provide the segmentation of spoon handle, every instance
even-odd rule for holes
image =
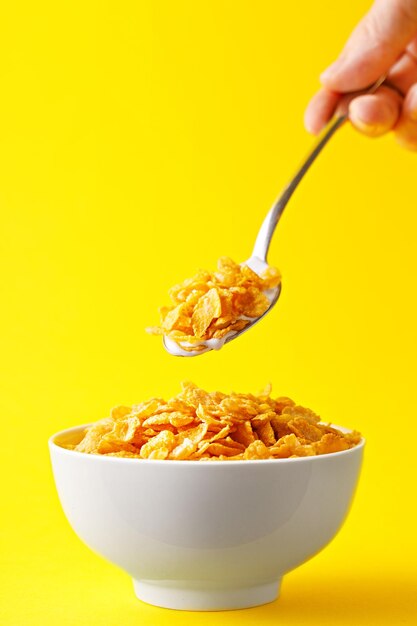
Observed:
[[[333,135],[345,122],[348,118],[348,112],[347,111],[339,114],[331,120],[322,132],[312,150],[297,171],[292,179],[287,185],[268,213],[258,233],[252,255],[266,262],[267,255],[273,234],[284,209],[296,188],[306,173],[321,151]],[[372,94],[379,88],[387,76],[382,76],[369,88],[358,93],[365,93]]]

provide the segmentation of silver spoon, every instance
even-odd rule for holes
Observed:
[[[348,94],[344,102],[336,115],[323,130],[314,147],[285,188],[266,216],[258,233],[252,253],[249,259],[241,264],[246,265],[260,276],[268,267],[267,256],[273,234],[285,208],[296,188],[310,167],[332,136],[348,120],[348,104],[352,98],[359,94],[366,93],[373,94],[382,84],[387,76],[383,76],[367,89]],[[171,354],[178,356],[197,356],[214,349],[218,350],[226,343],[237,338],[255,325],[274,307],[281,293],[281,285],[265,292],[270,302],[270,306],[262,315],[257,318],[250,319],[250,323],[243,329],[239,331],[232,331],[222,338],[202,341],[200,345],[205,345],[204,349],[193,351],[183,350],[177,342],[164,335],[163,344],[166,350]]]

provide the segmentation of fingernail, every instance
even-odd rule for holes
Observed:
[[[362,116],[361,117],[355,109],[361,107],[356,107],[356,102],[352,101],[349,108],[349,118],[352,124],[361,132],[367,135],[376,137],[381,135],[388,131],[385,125],[376,123],[369,123],[369,121],[364,120]]]
[[[370,124],[366,122],[360,118],[351,115],[350,118],[351,123],[361,132],[369,136],[377,137],[383,134],[387,131],[386,127],[380,124]]]

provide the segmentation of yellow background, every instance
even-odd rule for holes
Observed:
[[[416,334],[417,212],[416,155],[399,149],[392,137],[369,141],[346,127],[332,140],[291,201],[274,238],[269,260],[283,270],[283,291],[278,306],[260,325],[220,352],[193,359],[177,359],[163,352],[159,339],[144,334],[144,326],[158,323],[157,307],[167,302],[166,289],[200,267],[211,268],[224,253],[240,261],[248,257],[263,215],[313,142],[302,126],[303,109],[318,85],[318,74],[335,56],[369,2],[357,0],[340,5],[332,0],[292,2],[266,1],[154,2],[40,2],[8,3],[0,21],[1,71],[0,130],[1,394],[1,506],[0,623],[4,626],[176,624],[413,624],[417,622],[416,588]],[[256,392],[271,380],[275,393],[288,395],[318,411],[325,419],[361,430],[368,439],[366,460],[353,509],[342,532],[324,552],[285,578],[280,600],[265,607],[219,614],[187,614],[150,607],[135,599],[128,575],[91,553],[70,530],[58,503],[49,464],[46,438],[57,430],[105,416],[111,406],[177,392],[182,379],[191,379],[205,388]]]

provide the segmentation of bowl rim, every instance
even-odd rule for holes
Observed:
[[[69,435],[73,432],[84,430],[94,424],[93,422],[58,431],[49,437],[48,442],[50,451],[57,449],[63,454],[78,457],[94,459],[100,462],[132,463],[149,465],[156,464],[160,465],[161,463],[169,468],[173,465],[200,467],[217,467],[242,465],[249,466],[261,464],[264,465],[288,463],[311,462],[315,459],[322,459],[338,457],[345,455],[354,454],[360,450],[363,451],[367,440],[362,436],[358,444],[347,450],[340,451],[318,455],[300,457],[269,459],[253,459],[249,460],[245,459],[235,460],[217,460],[214,462],[206,462],[198,460],[189,460],[145,459],[141,459],[125,457],[119,457],[90,453],[81,452],[64,448],[55,441],[61,436]],[[345,433],[353,432],[354,430],[331,423],[325,424],[338,429]]]

